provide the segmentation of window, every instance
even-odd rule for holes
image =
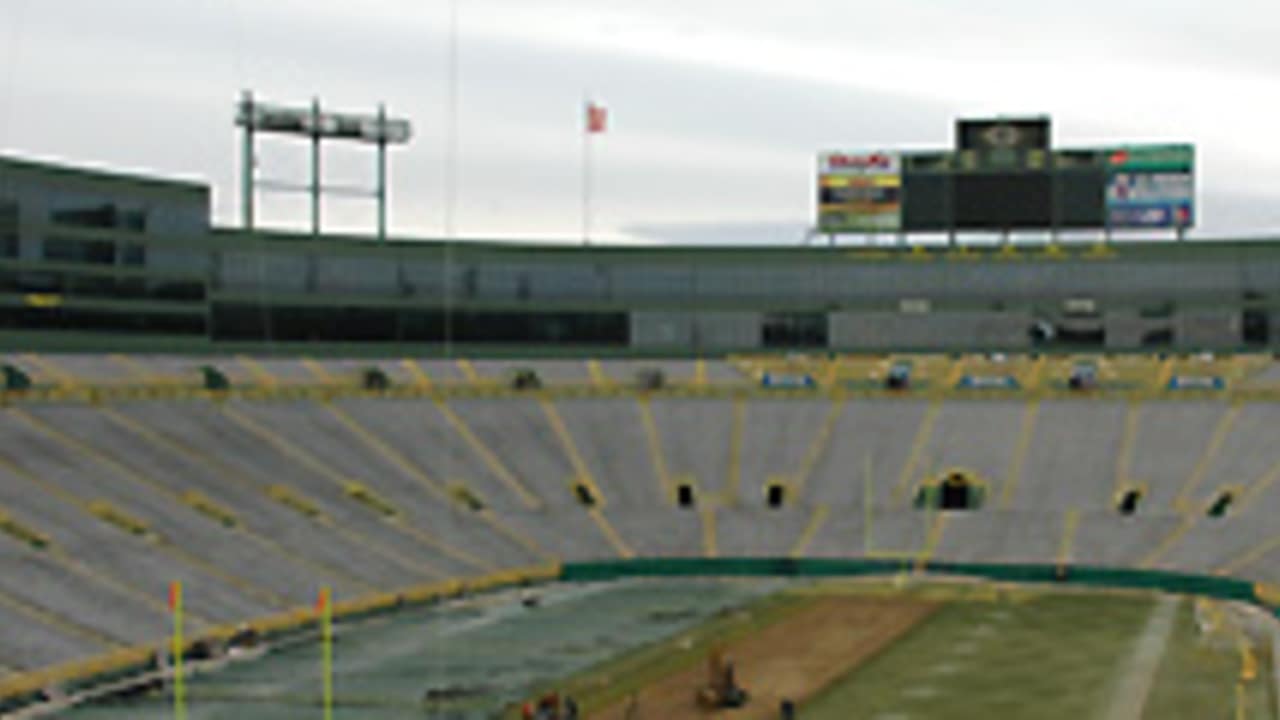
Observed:
[[[85,240],[53,236],[45,238],[43,258],[51,261],[84,264],[98,264],[109,265],[114,264],[116,248],[113,242],[102,240]]]
[[[1146,348],[1163,347],[1167,347],[1172,345],[1174,341],[1174,330],[1172,326],[1163,326],[1151,329],[1143,333],[1140,342],[1141,347]]]
[[[1245,309],[1242,315],[1242,336],[1245,344],[1255,346],[1269,344],[1271,339],[1271,325],[1269,313],[1263,309]]]
[[[1106,343],[1106,327],[1100,322],[1082,322],[1077,319],[1071,322],[1056,321],[1045,319],[1039,319],[1034,321],[1028,331],[1029,339],[1035,348],[1070,348],[1103,347]]]
[[[1165,301],[1163,302],[1142,306],[1139,310],[1139,317],[1153,319],[1169,318],[1174,315],[1175,307],[1173,301]]]
[[[506,344],[624,346],[629,342],[628,316],[624,313],[598,313],[580,312],[544,313],[455,311],[449,318],[439,310],[398,311],[393,309],[316,307],[265,307],[246,305],[217,305],[214,309],[215,339],[272,339],[285,341],[406,342],[444,342],[447,333],[452,341],[462,343]]]
[[[19,254],[19,209],[16,202],[8,201],[0,201],[0,257],[9,258],[16,258]]]
[[[122,209],[112,203],[95,206],[55,210],[51,212],[51,223],[59,225],[83,228],[124,230],[142,233],[146,231],[146,211],[134,209],[130,210]]]
[[[590,345],[626,345],[629,341],[629,321],[626,313],[559,312],[529,313],[491,312],[473,312],[463,311],[455,313],[451,324],[452,340],[459,342],[512,344],[517,343]]]
[[[142,266],[146,264],[146,246],[138,244],[129,244],[122,249],[121,260],[122,264],[129,266]]]
[[[135,312],[113,312],[65,308],[51,308],[13,307],[0,309],[0,328],[48,330],[73,330],[95,332],[182,335],[200,335],[205,333],[205,319],[203,313],[182,314]]]
[[[823,313],[768,313],[764,316],[762,328],[762,341],[764,346],[770,348],[805,348],[826,347],[828,343],[828,330],[827,315]]]

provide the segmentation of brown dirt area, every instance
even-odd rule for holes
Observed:
[[[679,718],[732,718],[736,720],[763,720],[777,718],[781,700],[804,701],[883,649],[939,607],[936,603],[890,598],[845,596],[819,598],[757,633],[731,643],[724,648],[735,664],[739,683],[749,692],[750,702],[742,709],[710,711],[697,708],[694,696],[707,679],[706,663],[698,662],[643,689],[638,696],[638,720],[665,720]],[[626,700],[591,716],[595,720],[625,720]]]

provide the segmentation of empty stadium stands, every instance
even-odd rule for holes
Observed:
[[[170,581],[184,581],[194,628],[223,626],[308,605],[321,585],[347,600],[550,562],[628,557],[887,557],[964,562],[1081,564],[1170,569],[1280,583],[1280,530],[1269,520],[1280,505],[1280,403],[1270,393],[1280,372],[1261,360],[1149,361],[1108,360],[1103,378],[1116,382],[1116,392],[1074,396],[1062,389],[1070,361],[916,358],[913,392],[880,390],[889,359],[842,358],[802,363],[775,359],[550,361],[360,360],[138,356],[22,356],[0,357],[32,377],[33,389],[6,394],[0,410],[0,678],[162,639],[168,630],[163,597]],[[914,509],[918,488],[958,467],[979,480],[987,498],[979,510],[953,513]],[[1171,376],[1194,371],[1230,378],[1229,392],[1161,392]],[[760,387],[760,373],[780,370],[818,376],[820,389],[771,391]],[[995,392],[963,388],[962,378],[1008,372],[1018,389]],[[385,372],[396,393],[359,392],[359,375],[372,366]],[[521,393],[505,389],[512,372],[534,369],[547,389]],[[638,372],[659,369],[672,386],[657,393],[632,391]],[[232,392],[201,391],[199,367],[224,370]],[[1118,497],[1128,488],[1139,491],[1131,515],[1117,512]],[[1216,515],[1208,511],[1225,492],[1231,496]]]

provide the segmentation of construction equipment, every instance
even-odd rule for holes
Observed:
[[[748,702],[748,692],[737,684],[736,669],[733,659],[725,655],[722,649],[716,648],[711,651],[708,657],[708,683],[699,689],[696,700],[699,706],[705,709],[742,708]]]
[[[553,691],[544,694],[535,701],[526,702],[521,708],[521,714],[522,720],[580,720],[580,710],[576,701],[570,696],[562,696],[557,692]]]

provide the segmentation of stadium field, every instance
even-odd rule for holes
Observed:
[[[1261,642],[1255,650],[1242,633],[1222,622],[1208,633],[1198,629],[1193,599],[1145,594],[1075,593],[979,585],[926,584],[912,587],[863,583],[789,588],[785,616],[769,618],[746,641],[729,633],[681,636],[580,675],[561,686],[578,693],[591,718],[641,717],[704,717],[777,718],[781,696],[794,700],[804,720],[941,718],[1275,718],[1274,686],[1270,681],[1270,654]],[[699,710],[693,702],[697,681],[708,677],[698,653],[716,645],[733,657],[738,675],[752,699],[745,709],[716,713]],[[1242,647],[1250,647],[1255,680],[1241,683]],[[835,600],[846,602],[845,622],[828,610]],[[804,614],[821,616],[828,611],[806,636]]]
[[[1269,642],[1251,642],[1249,628],[1227,607],[1175,596],[920,580],[901,577],[892,580],[807,582],[672,579],[553,585],[533,591],[508,591],[339,627],[335,649],[335,718],[519,718],[519,704],[549,691],[572,695],[588,718],[776,718],[783,698],[797,702],[799,718],[905,720],[916,718],[1276,718]],[[317,717],[321,705],[319,648],[311,637],[259,658],[197,673],[189,688],[188,718],[208,719]],[[750,702],[731,713],[700,710],[694,698],[708,679],[708,658],[714,650],[731,659]],[[61,717],[156,720],[173,716],[168,692],[80,708]],[[1253,680],[1240,681],[1247,654]]]
[[[337,720],[419,718],[465,720],[495,717],[540,687],[637,647],[706,624],[760,598],[774,598],[778,582],[694,581],[633,581],[605,584],[555,586],[526,593],[511,591],[457,600],[436,608],[405,611],[398,615],[337,626],[334,645],[334,716]],[[315,637],[303,637],[253,660],[198,671],[187,686],[189,720],[280,720],[321,717],[322,679],[320,646]],[[56,717],[101,720],[167,720],[175,715],[169,692],[165,691],[82,707]],[[539,600],[534,607],[525,606],[534,596]]]
[[[1230,709],[1238,665],[1231,651],[1200,647],[1186,603],[1174,598],[1044,595],[1019,603],[949,603],[914,633],[813,699],[806,709],[805,718],[832,719],[852,716],[883,719],[1003,717],[1050,718],[1225,717]],[[1188,680],[1199,686],[1193,692],[1179,692]]]

